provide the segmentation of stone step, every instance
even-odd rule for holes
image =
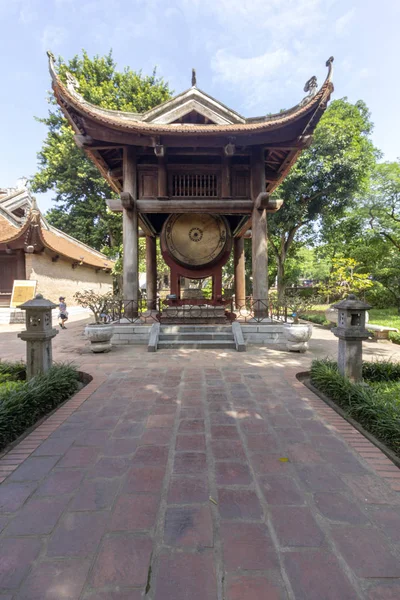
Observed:
[[[223,333],[231,333],[232,330],[231,325],[185,325],[177,324],[175,325],[162,325],[160,329],[160,333],[170,334],[181,333],[185,333],[192,332],[201,333],[205,332],[216,333],[220,332]]]
[[[160,332],[159,341],[175,340],[189,341],[210,340],[226,340],[233,341],[234,339],[232,332],[200,332],[195,331],[191,332],[168,333]]]
[[[236,350],[235,341],[223,340],[197,340],[199,341],[187,340],[159,340],[158,345],[158,350],[167,349],[219,349],[224,350],[229,349]]]

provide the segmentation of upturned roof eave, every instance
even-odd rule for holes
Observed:
[[[159,135],[184,136],[196,135],[203,136],[225,135],[230,136],[243,134],[260,133],[275,130],[293,123],[316,111],[318,107],[327,103],[333,90],[332,77],[332,58],[327,61],[328,74],[324,83],[316,94],[307,101],[303,101],[295,107],[276,115],[266,116],[262,122],[259,117],[247,119],[245,123],[236,123],[224,125],[200,125],[149,123],[143,120],[144,113],[141,114],[139,120],[137,113],[128,113],[100,108],[86,101],[75,91],[71,92],[61,80],[55,70],[54,63],[51,55],[49,55],[49,68],[52,79],[53,88],[57,101],[75,130],[78,130],[71,113],[71,109],[80,115],[106,127],[116,130],[145,135],[155,136]],[[154,107],[153,111],[160,107]]]

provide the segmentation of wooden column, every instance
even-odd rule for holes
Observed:
[[[221,183],[221,198],[230,198],[232,194],[231,191],[231,161],[230,157],[229,157],[224,154],[222,157]]]
[[[155,310],[157,307],[157,275],[156,242],[156,237],[150,236],[146,236],[146,283],[147,305],[148,310]]]
[[[257,208],[256,201],[259,194],[265,191],[265,170],[264,149],[260,147],[255,147],[252,149],[251,164],[251,194],[254,205],[252,215],[252,272],[253,282],[254,316],[259,319],[263,318],[268,316],[268,266],[267,243],[267,229],[266,210],[262,208]]]
[[[129,146],[124,148],[123,161],[123,193],[121,196],[123,207],[123,292],[124,300],[134,302],[126,305],[126,317],[136,317],[138,313],[139,291],[138,264],[138,216],[136,203],[137,197],[137,182],[136,151],[135,147]]]
[[[234,282],[235,304],[237,309],[244,308],[245,304],[245,263],[244,240],[244,236],[239,238],[234,238]]]
[[[168,198],[167,179],[167,175],[166,160],[165,156],[161,156],[163,157],[158,157],[158,198]]]

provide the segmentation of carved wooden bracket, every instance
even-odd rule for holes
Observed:
[[[122,205],[126,210],[133,210],[135,203],[133,196],[128,192],[122,192],[120,196]]]
[[[280,199],[271,199],[269,192],[261,192],[257,197],[255,204],[255,208],[260,211],[265,210],[268,212],[277,212],[281,207],[284,201]]]

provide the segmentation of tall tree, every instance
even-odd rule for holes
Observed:
[[[40,168],[31,181],[31,187],[34,192],[43,192],[52,191],[55,195],[56,206],[50,210],[46,216],[50,222],[64,231],[97,249],[118,248],[121,242],[122,232],[121,217],[110,212],[107,208],[105,200],[115,195],[95,166],[75,144],[73,138],[73,131],[62,114],[52,95],[49,96],[50,107],[48,117],[37,119],[46,125],[48,132],[38,156]],[[144,75],[127,67],[122,71],[118,71],[111,51],[104,57],[96,55],[91,59],[84,50],[81,56],[76,56],[67,63],[59,56],[57,63],[60,76],[65,82],[67,71],[71,72],[79,82],[79,92],[86,100],[104,108],[137,112],[142,112],[168,99],[170,95],[168,84],[158,77],[155,68],[151,75]]]
[[[375,162],[377,153],[370,139],[372,127],[368,110],[364,102],[360,101],[352,104],[345,98],[331,102],[315,131],[313,143],[310,148],[304,151],[288,176],[275,193],[284,200],[282,209],[268,218],[268,239],[277,263],[278,289],[279,300],[283,300],[285,289],[285,263],[294,242],[312,243],[316,236],[315,222],[326,217],[335,219],[341,216],[345,208],[356,196],[367,189],[371,170]]]

